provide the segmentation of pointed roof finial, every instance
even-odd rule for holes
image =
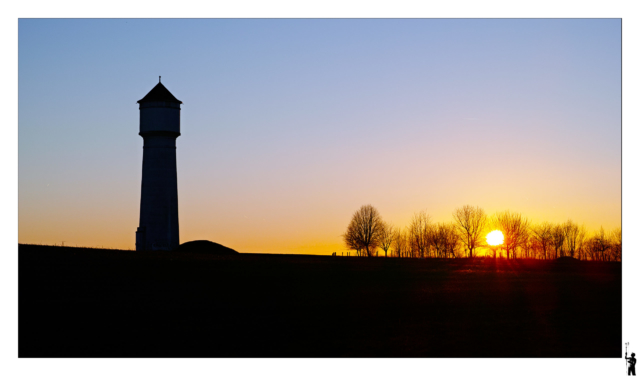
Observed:
[[[161,76],[159,76],[159,83],[161,83]]]
[[[168,89],[160,82],[143,98],[137,102],[139,103],[144,102],[174,102],[183,103],[170,93]],[[158,77],[161,79],[161,76]]]

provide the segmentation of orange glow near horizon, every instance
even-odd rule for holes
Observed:
[[[502,232],[499,230],[495,230],[486,235],[487,243],[492,246],[497,246],[503,244],[504,240],[504,236]]]

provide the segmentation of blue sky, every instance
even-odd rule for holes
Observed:
[[[621,21],[617,19],[112,19],[20,19],[19,26],[19,213],[21,241],[132,247],[138,218],[142,151],[136,103],[162,78],[163,84],[182,102],[182,136],[177,140],[181,241],[208,239],[246,251],[330,253],[344,248],[339,238],[354,211],[363,204],[374,204],[386,219],[403,227],[415,211],[427,210],[436,221],[450,221],[453,209],[466,204],[479,205],[490,213],[507,209],[521,212],[535,221],[561,222],[570,218],[593,229],[620,226],[621,154]]]

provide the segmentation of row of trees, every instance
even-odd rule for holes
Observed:
[[[622,250],[622,235],[620,227],[607,234],[603,228],[590,235],[583,225],[578,225],[570,220],[560,224],[549,223],[533,224],[520,214],[507,211],[496,214],[490,218],[481,208],[467,205],[453,211],[453,221],[449,223],[434,223],[425,211],[415,213],[407,228],[397,228],[383,220],[376,208],[370,205],[363,205],[353,216],[343,237],[347,248],[355,251],[358,256],[376,256],[380,250],[387,256],[420,258],[431,257],[445,258],[474,257],[482,250],[487,251],[495,257],[503,251],[507,258],[524,258],[551,259],[561,257],[573,257],[581,260],[620,261]],[[499,229],[504,237],[503,245],[493,246],[487,244],[486,237],[488,231]]]

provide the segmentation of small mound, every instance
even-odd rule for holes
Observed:
[[[557,257],[556,261],[561,262],[578,262],[581,260],[568,256]]]
[[[187,253],[207,254],[214,255],[231,255],[238,254],[238,252],[230,248],[224,246],[217,243],[206,240],[199,240],[195,241],[192,241],[181,244],[174,252]]]

